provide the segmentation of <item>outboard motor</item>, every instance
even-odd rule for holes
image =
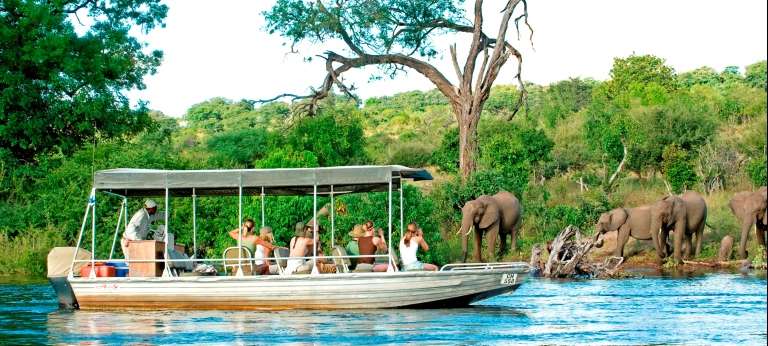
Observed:
[[[55,247],[49,253],[47,257],[47,275],[49,280],[57,295],[60,308],[69,309],[76,309],[79,307],[75,296],[67,277],[69,273],[73,258],[76,252],[76,260],[87,260],[91,258],[91,253],[86,250],[73,247]],[[88,263],[75,263],[73,269],[75,273],[79,273],[80,269]]]

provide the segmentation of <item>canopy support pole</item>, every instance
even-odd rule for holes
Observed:
[[[170,197],[167,181],[167,173],[166,175],[165,199],[164,201],[165,207],[164,224],[165,222],[164,243],[164,270],[162,276],[164,277],[168,277],[172,276],[171,271],[169,259],[169,246],[174,246],[168,243],[169,241],[169,234],[170,230],[169,223],[169,195]]]
[[[92,226],[91,239],[92,243],[91,264],[91,268],[89,278],[96,278],[95,269],[95,254],[96,250],[95,245],[96,216],[96,205],[95,188],[94,188],[90,197],[92,204],[91,213],[92,211]]]
[[[87,219],[92,205],[90,195],[88,201],[86,208],[77,241],[76,245],[76,249],[73,256],[72,261],[70,268],[69,275],[70,278],[74,277],[74,273],[73,273],[75,261],[81,244],[87,222]],[[94,193],[92,189],[91,197]]]
[[[242,189],[243,191],[242,182],[242,173],[239,177],[238,192],[238,231],[239,229],[238,238],[238,268],[236,274],[236,276],[240,277],[244,276],[242,268],[242,243],[243,231],[242,208]]]
[[[196,234],[196,228],[197,230],[196,223],[196,188],[192,188],[192,208],[193,218],[192,222],[193,226],[193,256],[196,260],[197,258]]]
[[[404,226],[404,208],[403,187],[404,189],[402,178],[400,180],[400,185],[399,189],[400,195],[400,236],[401,240],[403,238]]]
[[[116,246],[116,241],[117,237],[120,227],[120,222],[123,216],[124,212],[124,206],[127,202],[128,201],[124,198],[120,207],[120,211],[118,217],[111,247],[109,256],[109,260],[113,259],[115,244]]]
[[[265,227],[265,189],[262,185],[261,190],[261,226],[262,228]]]
[[[387,271],[390,272],[394,272],[393,258],[392,239],[392,179],[390,173],[390,177],[388,183],[388,239],[389,255],[388,257],[389,261],[389,265]]]
[[[334,191],[334,187],[332,184],[330,187],[330,198],[331,208],[330,212],[331,230],[331,247],[333,248],[335,245],[335,212]]]
[[[313,256],[312,260],[313,262],[312,275],[319,274],[317,267],[317,259],[318,237],[318,231],[317,208],[317,183],[315,182],[313,186],[313,220],[312,218],[313,226]]]

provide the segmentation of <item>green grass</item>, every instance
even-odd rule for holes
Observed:
[[[46,260],[48,252],[54,247],[59,246],[65,246],[66,242],[60,232],[53,228],[49,227],[44,229],[31,229],[26,232],[20,232],[19,236],[11,237],[4,234],[0,234],[0,276],[5,281],[13,281],[17,279],[41,278],[45,276],[46,270]]]

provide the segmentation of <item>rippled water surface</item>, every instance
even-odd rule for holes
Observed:
[[[438,344],[472,343],[487,344],[511,343],[550,344],[671,344],[766,344],[766,280],[764,275],[712,274],[693,278],[651,278],[616,280],[554,281],[531,279],[514,294],[493,298],[471,308],[443,310],[408,310],[239,312],[219,311],[132,311],[110,312],[70,311],[58,310],[53,291],[47,284],[0,284],[0,344],[52,343],[131,344],[270,343],[375,344],[423,343]]]

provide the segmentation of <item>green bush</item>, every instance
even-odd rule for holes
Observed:
[[[62,238],[62,233],[53,228],[47,228],[37,229],[31,228],[13,237],[0,233],[0,277],[5,276],[13,276],[16,278],[24,278],[43,277],[46,272],[46,260],[48,253],[53,247],[66,245],[66,241]]]
[[[694,170],[694,166],[688,153],[675,145],[665,147],[663,155],[663,171],[666,178],[670,184],[674,193],[680,193],[685,190],[690,188],[699,180]]]
[[[752,183],[756,186],[765,186],[768,182],[766,163],[766,157],[764,156],[759,158],[754,158],[750,160],[746,168],[749,177]]]
[[[438,167],[442,171],[450,173],[454,173],[458,171],[459,165],[459,132],[458,128],[452,128],[443,135],[440,145],[433,153],[431,159],[431,163]]]
[[[432,157],[432,151],[425,143],[411,142],[399,144],[396,148],[389,161],[390,164],[396,164],[411,167],[423,167],[429,164]]]
[[[248,128],[214,134],[207,142],[207,147],[213,154],[210,160],[211,164],[215,167],[227,167],[250,168],[253,162],[264,157],[272,146],[270,142],[273,139],[270,133],[262,129],[246,129]]]

